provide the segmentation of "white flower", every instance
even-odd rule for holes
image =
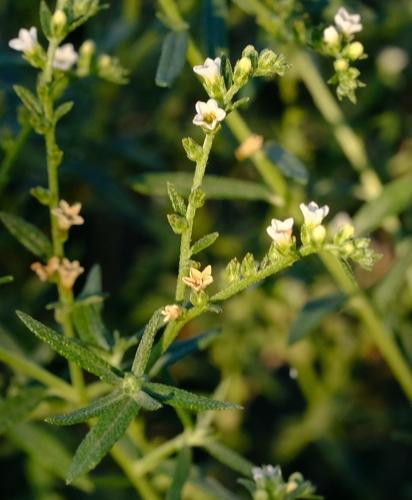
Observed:
[[[78,276],[84,272],[84,268],[80,266],[80,262],[76,260],[71,262],[66,258],[63,258],[61,263],[57,270],[60,276],[61,282],[62,287],[67,290],[71,290]]]
[[[172,305],[166,305],[164,309],[161,312],[161,314],[166,317],[164,317],[164,322],[168,322],[168,321],[176,319],[181,313],[183,309],[179,306],[175,304]]]
[[[198,65],[193,67],[193,71],[204,78],[207,81],[216,79],[220,77],[221,58],[217,57],[216,59],[207,58],[203,65]]]
[[[223,109],[219,108],[217,101],[214,99],[210,99],[206,102],[198,101],[195,106],[197,113],[193,119],[193,123],[198,126],[203,126],[210,130],[214,130],[217,124],[225,118],[226,113]]]
[[[323,30],[323,41],[331,45],[337,44],[339,40],[339,34],[335,27],[331,25]]]
[[[267,227],[267,232],[272,239],[278,244],[282,246],[289,245],[291,238],[292,233],[292,229],[294,222],[294,218],[289,218],[282,222],[282,221],[275,219],[271,219],[271,226]]]
[[[59,205],[60,208],[54,208],[50,212],[58,218],[58,225],[59,229],[66,231],[73,225],[81,225],[84,223],[84,219],[79,214],[81,207],[81,203],[76,203],[71,206],[64,200],[60,200]]]
[[[204,290],[208,286],[214,281],[212,275],[212,269],[209,264],[203,271],[199,271],[199,270],[193,267],[190,270],[190,277],[183,277],[182,280],[183,282],[197,292]]]
[[[300,204],[300,208],[303,214],[305,223],[308,226],[313,228],[321,224],[323,219],[329,212],[329,207],[326,205],[320,208],[316,203],[312,201],[308,205]]]
[[[360,14],[356,14],[350,15],[347,10],[342,6],[338,11],[334,18],[335,23],[339,31],[343,33],[348,36],[354,33],[360,32],[364,28],[360,22],[361,17]]]
[[[38,43],[37,38],[37,31],[36,27],[31,27],[30,30],[24,29],[25,28],[20,29],[18,34],[18,38],[11,39],[9,42],[9,47],[15,50],[24,52],[25,53],[32,53],[35,47]]]
[[[75,64],[78,59],[78,54],[74,51],[74,47],[71,43],[67,43],[56,49],[53,61],[53,68],[65,71],[69,70]]]

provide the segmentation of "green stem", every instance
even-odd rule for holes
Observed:
[[[176,288],[175,300],[179,303],[183,302],[186,286],[182,280],[186,272],[186,264],[191,256],[191,241],[194,219],[197,208],[194,202],[193,197],[195,191],[201,187],[207,163],[216,132],[205,135],[202,149],[203,150],[201,159],[196,164],[191,191],[186,212],[187,228],[183,233],[181,239],[178,276]]]
[[[9,173],[14,163],[21,151],[32,129],[31,125],[25,121],[19,133],[14,141],[13,146],[6,154],[0,167],[0,195],[8,181],[9,177]]]
[[[78,397],[73,387],[61,379],[52,374],[48,371],[20,356],[4,349],[0,345],[0,361],[6,363],[15,370],[18,370],[30,376],[36,380],[51,388],[53,393],[54,394],[66,400],[74,402],[78,402]]]
[[[397,344],[392,333],[384,324],[382,319],[373,308],[367,298],[359,291],[343,269],[341,264],[337,258],[329,253],[323,253],[319,256],[331,274],[345,293],[352,296],[349,301],[349,306],[363,322],[398,381],[403,390],[412,403],[412,373]]]

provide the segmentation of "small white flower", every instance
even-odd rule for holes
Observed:
[[[67,43],[56,49],[53,62],[53,68],[65,71],[69,70],[75,64],[78,59],[78,55],[75,51],[73,46],[71,43]]]
[[[164,317],[164,321],[165,323],[172,320],[176,319],[181,313],[183,309],[179,306],[175,304],[171,305],[166,305],[164,309],[160,312]]]
[[[312,201],[308,205],[300,204],[300,208],[303,214],[305,223],[308,226],[313,228],[321,224],[323,219],[329,212],[329,207],[326,205],[320,208],[316,203]]]
[[[360,32],[364,28],[360,22],[361,17],[360,14],[356,14],[350,15],[347,10],[342,6],[338,11],[334,18],[335,23],[339,31],[343,33],[348,36],[354,33]]]
[[[330,45],[338,44],[339,40],[339,34],[335,27],[331,25],[323,30],[323,41]]]
[[[220,77],[221,58],[217,57],[216,59],[207,58],[203,65],[198,65],[193,67],[193,71],[197,74],[201,76],[207,81],[216,79]]]
[[[253,467],[252,470],[253,479],[256,481],[264,478],[264,473],[262,468],[258,467]]]
[[[284,246],[289,245],[291,238],[292,233],[292,229],[294,222],[294,218],[289,218],[284,221],[282,221],[275,219],[271,219],[271,226],[267,227],[267,232],[272,239],[279,245]]]
[[[11,39],[9,42],[9,47],[15,50],[24,52],[25,53],[32,53],[35,47],[38,43],[37,38],[37,31],[36,27],[31,27],[30,30],[24,29],[25,28],[20,29],[18,34],[18,38]]]
[[[210,99],[206,102],[198,101],[195,106],[197,113],[193,119],[193,123],[198,126],[203,126],[210,130],[214,130],[217,124],[222,121],[226,117],[226,113],[223,109],[219,108],[217,101],[214,99]]]

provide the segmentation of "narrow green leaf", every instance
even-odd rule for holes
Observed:
[[[4,212],[0,212],[0,219],[12,235],[27,249],[35,255],[47,262],[50,257],[53,256],[53,247],[50,241],[37,227],[17,216]]]
[[[87,276],[86,281],[82,290],[78,296],[76,300],[82,300],[90,296],[102,294],[102,277],[101,268],[99,264],[94,264],[90,270]]]
[[[203,448],[207,451],[215,458],[232,469],[238,472],[247,477],[252,477],[252,468],[255,467],[253,463],[243,457],[243,456],[220,443],[215,441],[212,441],[205,444]]]
[[[161,315],[161,309],[157,309],[147,324],[142,338],[138,346],[132,368],[132,372],[138,377],[140,377],[144,374],[146,366],[149,360],[154,338],[159,328],[159,320],[162,316]]]
[[[283,201],[277,196],[265,185],[253,182],[234,179],[219,176],[207,175],[203,178],[202,189],[206,194],[209,199],[232,199],[255,200],[263,200],[276,205],[280,205]],[[134,190],[142,194],[151,195],[163,196],[167,195],[166,186],[166,181],[171,181],[183,196],[189,196],[193,177],[190,173],[160,173],[158,174],[143,174],[136,177],[132,180],[132,186]]]
[[[202,157],[203,153],[203,148],[195,141],[190,137],[186,137],[182,139],[182,144],[184,148],[187,155],[188,159],[194,162],[198,162]]]
[[[47,470],[51,472],[57,477],[65,480],[68,471],[69,471],[72,455],[63,444],[61,439],[58,439],[53,433],[50,426],[48,426],[25,422],[8,431],[7,435],[16,445],[44,467]],[[73,486],[90,493],[94,487],[90,479],[86,477],[82,477],[73,483]]]
[[[184,200],[181,195],[177,192],[176,188],[172,183],[168,182],[167,185],[167,191],[174,210],[177,214],[181,216],[185,216],[186,214],[186,205]]]
[[[213,232],[197,240],[191,248],[191,255],[194,255],[200,252],[206,248],[210,246],[215,242],[219,235],[219,233],[217,232]]]
[[[15,396],[6,398],[0,400],[0,435],[23,420],[45,397],[46,391],[43,387],[34,387],[36,388],[21,389],[19,393]]]
[[[270,161],[272,161],[285,176],[303,184],[307,183],[309,179],[309,174],[304,164],[298,158],[278,144],[273,141],[266,141],[263,148]]]
[[[303,307],[291,328],[289,333],[288,344],[291,345],[310,334],[322,321],[325,317],[341,308],[345,302],[346,298],[344,294],[339,294],[310,301]]]
[[[32,92],[24,87],[18,85],[14,85],[13,88],[18,96],[31,114],[38,118],[42,116],[43,112],[42,107],[40,101],[36,98]]]
[[[83,422],[92,418],[100,415],[109,409],[120,403],[124,397],[122,390],[116,390],[111,393],[96,400],[84,407],[65,414],[55,416],[46,418],[45,422],[56,425],[71,425]]]
[[[403,211],[410,202],[412,195],[412,175],[408,175],[385,185],[380,195],[371,201],[364,204],[355,215],[353,219],[353,224],[355,228],[355,235],[360,236],[366,234],[380,227],[385,218],[389,216],[396,215]]]
[[[62,104],[58,107],[56,109],[54,113],[54,117],[56,123],[58,121],[71,110],[74,104],[74,102],[73,101],[69,101]]]
[[[133,396],[133,398],[139,406],[140,406],[145,409],[150,411],[154,411],[160,409],[163,405],[158,401],[143,391],[139,391],[138,393]]]
[[[180,500],[182,497],[182,490],[185,483],[190,473],[192,462],[192,451],[190,447],[184,446],[179,452],[176,461],[176,467],[172,477],[173,477],[172,483],[169,488],[166,496],[166,500]]]
[[[13,281],[14,279],[14,277],[9,275],[10,276],[5,276],[0,278],[0,285],[8,283]]]
[[[98,303],[75,303],[72,312],[72,319],[77,332],[80,338],[85,342],[96,345],[107,351],[111,349],[108,340],[108,333],[102,320],[101,316],[102,302]]]
[[[40,21],[43,33],[48,40],[52,37],[51,20],[52,17],[51,12],[48,6],[45,1],[46,0],[41,0],[40,7]]]
[[[166,404],[195,411],[219,410],[234,409],[243,409],[240,405],[219,401],[202,396],[196,395],[187,391],[163,384],[149,382],[144,385],[143,389],[150,394],[156,399]]]
[[[176,77],[179,75],[185,63],[188,44],[188,36],[186,31],[171,31],[166,36],[162,45],[162,50],[155,78],[156,85],[163,87],[167,87],[171,85]]]
[[[120,404],[112,407],[100,416],[97,422],[88,433],[76,451],[72,464],[67,476],[67,484],[71,483],[77,478],[88,472],[94,468],[110,450],[115,443],[120,439],[127,429],[129,425],[138,412],[140,407],[132,398],[125,397]]]
[[[23,312],[17,311],[17,315],[27,328],[39,338],[48,344],[57,352],[61,355],[81,366],[86,370],[98,376],[105,382],[112,385],[120,385],[122,382],[123,373],[119,370],[97,355],[74,340],[65,337],[32,318]]]
[[[220,56],[222,52],[227,48],[226,29],[226,23],[228,16],[228,10],[226,0],[203,0],[202,18],[203,24],[203,29],[206,45],[206,53],[213,57]]]

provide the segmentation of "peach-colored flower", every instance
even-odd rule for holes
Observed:
[[[209,264],[203,271],[200,271],[193,266],[190,270],[190,277],[183,277],[183,282],[197,292],[203,290],[214,281],[212,275],[212,269]]]
[[[256,134],[252,134],[236,149],[235,154],[238,161],[242,161],[249,157],[252,154],[261,148],[263,143],[263,136]]]
[[[56,271],[58,270],[59,264],[59,258],[56,256],[51,257],[46,265],[43,265],[39,262],[33,263],[30,267],[38,276],[41,281],[47,281],[50,276]]]
[[[78,215],[81,209],[81,203],[76,203],[71,206],[64,200],[60,200],[59,207],[61,208],[54,208],[50,212],[58,218],[58,225],[59,229],[63,230],[67,230],[73,225],[80,225],[84,223],[84,218]]]
[[[164,321],[165,323],[171,320],[173,320],[177,318],[181,313],[183,309],[179,306],[175,304],[172,305],[167,305],[161,312],[161,314],[166,317],[164,317]]]
[[[72,289],[73,286],[78,276],[84,272],[84,268],[80,266],[79,261],[75,260],[76,261],[70,262],[67,258],[63,258],[62,262],[58,268],[59,276],[60,274],[61,284],[64,289],[68,290]]]

